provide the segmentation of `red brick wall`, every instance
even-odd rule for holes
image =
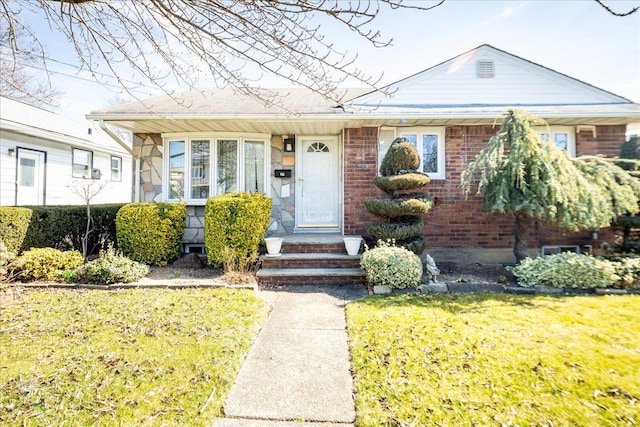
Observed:
[[[460,175],[498,129],[491,126],[449,126],[446,130],[446,180],[433,180],[426,188],[429,195],[435,199],[435,208],[424,216],[425,226],[422,232],[429,248],[508,248],[512,246],[511,234],[513,219],[509,216],[483,213],[481,197],[472,195],[466,201],[460,190]],[[372,128],[346,129],[344,135],[344,191],[345,195],[344,222],[345,234],[366,234],[366,226],[381,220],[367,212],[363,205],[364,199],[384,197],[384,193],[377,189],[372,182],[377,173],[377,129]],[[591,131],[583,131],[576,135],[576,151],[578,155],[591,154],[602,154],[610,157],[617,156],[624,141],[626,125],[598,126],[596,130],[597,137],[593,139]],[[599,245],[603,240],[613,244],[611,230],[601,230],[597,241],[592,240],[590,232],[569,233],[544,227],[532,227],[529,242],[530,247],[557,244]]]

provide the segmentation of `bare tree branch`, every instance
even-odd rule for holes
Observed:
[[[608,12],[613,15],[619,17],[623,17],[631,15],[637,12],[640,8],[640,6],[637,6],[626,12],[616,12],[614,11],[609,7],[601,0],[595,0],[596,2]]]
[[[383,10],[408,9],[427,11],[443,4],[444,0],[421,1],[383,0],[352,1],[334,0],[150,0],[143,1],[83,0],[34,0],[27,2],[0,0],[0,26],[7,29],[10,48],[15,52],[21,48],[13,38],[18,28],[27,29],[36,23],[26,22],[20,16],[41,16],[52,29],[66,36],[82,70],[88,70],[97,81],[104,81],[104,69],[108,70],[131,96],[132,82],[150,81],[153,85],[170,95],[170,87],[198,87],[198,67],[205,67],[208,76],[217,87],[229,87],[270,104],[277,103],[277,99],[255,89],[261,76],[252,74],[255,68],[262,73],[279,77],[312,90],[331,100],[340,101],[339,85],[349,78],[376,89],[381,77],[368,75],[357,67],[357,55],[346,51],[329,41],[335,30],[347,30],[378,48],[388,46],[393,39],[383,37],[374,26],[376,18]],[[45,46],[38,44],[37,54],[44,64],[49,54]],[[31,40],[38,43],[38,37],[30,31]],[[30,13],[21,14],[22,9]]]

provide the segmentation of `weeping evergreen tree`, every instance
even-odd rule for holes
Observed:
[[[475,178],[479,178],[477,185],[478,193],[483,195],[483,209],[488,212],[512,215],[515,219],[513,231],[513,248],[517,263],[526,257],[528,228],[533,220],[556,227],[572,231],[606,228],[620,215],[627,213],[637,214],[640,195],[640,183],[632,176],[609,160],[594,156],[571,159],[552,143],[540,139],[533,126],[547,125],[544,121],[529,115],[525,111],[510,110],[500,129],[463,173],[461,179],[462,192],[468,196]]]
[[[430,182],[428,175],[416,171],[421,163],[416,148],[404,138],[396,138],[392,143],[381,164],[380,171],[381,176],[377,177],[373,182],[377,187],[386,192],[389,198],[383,199],[373,199],[365,201],[365,206],[369,212],[386,219],[386,223],[370,225],[367,229],[367,234],[375,240],[394,240],[398,244],[419,255],[424,250],[424,240],[419,234],[424,224],[420,215],[428,212],[432,206],[432,199],[417,192]]]
[[[632,175],[640,178],[640,147],[637,146],[640,141],[640,136],[633,135],[622,145],[620,154],[621,160],[616,162],[618,166],[626,170]],[[614,223],[615,227],[622,232],[622,241],[621,246],[624,251],[637,251],[640,247],[637,241],[632,241],[632,230],[636,230],[640,229],[640,215],[626,214],[618,217]]]

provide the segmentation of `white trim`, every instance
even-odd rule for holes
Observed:
[[[566,150],[569,157],[574,159],[576,156],[576,148],[575,127],[571,126],[557,126],[554,125],[550,126],[535,127],[535,131],[541,136],[544,134],[550,134],[549,141],[553,143],[556,134],[567,134],[567,146]]]
[[[270,135],[264,134],[218,133],[208,133],[199,132],[195,133],[179,133],[163,134],[163,163],[162,186],[162,199],[169,202],[178,201],[185,201],[190,205],[204,205],[207,198],[218,194],[217,176],[218,162],[217,153],[219,140],[232,140],[236,142],[236,192],[245,192],[244,162],[244,146],[246,141],[260,142],[264,144],[264,169],[263,174],[264,194],[271,198],[270,165],[271,167]],[[209,141],[209,195],[205,198],[191,198],[192,170],[191,159],[193,141]],[[169,199],[170,170],[169,165],[170,160],[169,151],[171,142],[185,142],[184,157],[183,198]]]
[[[444,180],[446,177],[446,158],[445,143],[446,127],[398,127],[396,130],[396,137],[401,137],[404,135],[416,135],[417,148],[420,158],[420,164],[419,171],[423,173],[423,147],[420,141],[422,141],[422,136],[427,135],[437,135],[437,172],[431,172],[425,173],[433,180]]]

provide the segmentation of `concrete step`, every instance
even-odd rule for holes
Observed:
[[[266,287],[280,285],[315,285],[328,284],[337,285],[356,284],[363,285],[366,283],[365,276],[360,268],[293,268],[289,269],[271,268],[262,268],[256,273],[256,277],[260,285]]]
[[[280,237],[284,239],[281,249],[282,254],[307,253],[329,253],[346,254],[346,250],[344,244],[343,237],[361,237],[359,236],[345,236],[335,233],[296,233],[294,234],[274,234],[269,237]]]
[[[285,268],[289,269],[312,268],[359,268],[360,264],[360,255],[350,256],[346,254],[334,253],[283,253],[279,256],[274,256],[264,255],[260,257],[262,268]]]

